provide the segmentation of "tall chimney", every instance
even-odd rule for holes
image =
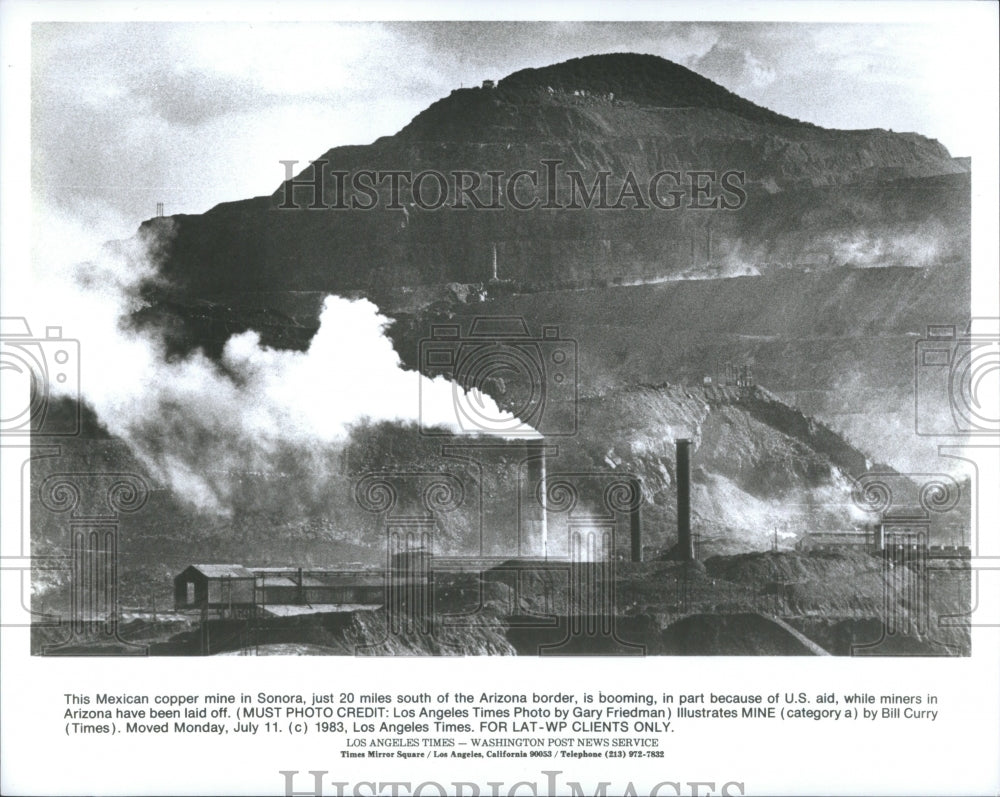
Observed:
[[[629,516],[631,547],[631,562],[641,562],[643,558],[642,539],[640,507],[638,505],[629,512]],[[635,491],[637,496],[641,496],[641,485],[638,479],[632,478],[632,487]]]
[[[690,441],[686,439],[677,439],[676,444],[676,471],[677,493],[678,557],[685,561],[694,561],[694,551],[690,525],[690,472],[689,451]]]
[[[546,452],[544,439],[527,441],[527,475],[529,498],[526,505],[525,520],[528,547],[533,552],[540,550],[542,557],[548,558],[546,488]],[[537,488],[540,502],[533,501]]]

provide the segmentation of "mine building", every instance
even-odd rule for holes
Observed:
[[[380,605],[384,602],[385,580],[381,571],[362,570],[310,569],[286,568],[254,568],[253,572],[257,577],[258,603],[264,606],[279,604],[312,605],[349,604],[360,605]]]
[[[927,546],[930,535],[929,524],[893,521],[876,523],[864,528],[844,530],[806,532],[797,540],[796,549],[801,552],[824,551],[828,552],[854,550],[882,556],[894,556],[903,555],[936,558],[957,558],[968,557],[970,553],[967,547],[935,545]]]
[[[380,608],[388,602],[405,600],[405,596],[419,594],[427,603],[431,571],[431,556],[422,550],[404,554],[395,559],[391,570],[284,567],[249,568],[238,564],[191,564],[174,578],[175,609],[182,611],[197,611],[220,618],[245,618],[253,616],[279,616],[351,611]]]
[[[971,558],[971,550],[969,546],[943,545],[931,545],[928,550],[928,557],[938,559],[966,559]]]
[[[881,550],[878,534],[864,529],[850,529],[848,530],[835,530],[808,532],[802,535],[796,543],[796,549],[801,552],[819,551],[824,552],[854,550],[867,553],[875,553]]]
[[[189,609],[196,609],[221,612],[230,611],[236,606],[253,605],[255,593],[255,574],[240,564],[192,564],[174,578],[174,607],[180,610]]]

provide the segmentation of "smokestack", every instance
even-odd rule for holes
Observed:
[[[536,488],[539,484],[540,503],[536,502],[529,498],[526,507],[526,529],[529,548],[533,548],[536,544],[540,547],[542,556],[547,558],[548,553],[547,546],[546,469],[544,440],[530,440],[527,444],[527,476],[529,496],[534,497]]]
[[[690,472],[689,451],[690,441],[686,439],[677,439],[676,444],[676,471],[677,491],[678,557],[684,561],[694,561],[694,556],[693,542],[690,527]]]
[[[643,558],[642,541],[642,537],[639,506],[637,506],[629,512],[629,518],[631,541],[631,562],[641,562]],[[638,479],[632,479],[632,487],[637,496],[641,495],[641,485]]]
[[[885,549],[885,528],[884,524],[881,520],[875,525],[874,534],[873,533],[874,539],[873,545],[875,553],[884,553]]]

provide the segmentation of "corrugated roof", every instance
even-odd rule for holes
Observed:
[[[225,577],[247,579],[251,579],[254,577],[252,572],[243,566],[236,564],[194,564],[190,566],[209,578],[221,578]]]
[[[386,583],[384,574],[379,573],[328,573],[319,575],[315,578],[316,586],[337,587],[381,587]]]
[[[384,567],[356,568],[316,567],[305,567],[301,568],[284,566],[286,567],[249,567],[251,571],[258,575],[283,575],[295,578],[300,571],[307,577],[323,577],[329,575],[337,576],[354,575],[365,575],[380,574],[384,572]]]
[[[381,604],[308,604],[304,605],[270,604],[261,607],[261,611],[266,615],[277,617],[285,617],[325,613],[340,613],[369,610],[374,610],[380,608]]]
[[[274,575],[268,575],[264,576],[259,576],[261,586],[269,588],[273,587],[294,588],[298,587],[297,583],[289,577]]]
[[[332,587],[380,587],[391,583],[400,586],[408,584],[425,584],[426,579],[395,574],[390,575],[380,570],[313,570],[304,570],[302,577],[302,586],[315,588]],[[194,564],[189,566],[206,577],[213,579],[227,578],[252,579],[256,576],[262,586],[269,587],[291,587],[298,586],[298,569],[280,568],[255,568],[251,570],[239,564]]]
[[[336,574],[339,578],[329,574],[319,578],[304,576],[302,586],[311,589],[326,589],[368,587],[381,588],[387,583],[381,574],[360,575],[352,574]],[[259,583],[265,587],[298,587],[298,582],[296,576],[272,575],[258,575]],[[404,579],[398,583],[406,583]]]

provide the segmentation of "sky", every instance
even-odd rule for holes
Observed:
[[[219,202],[272,193],[285,176],[280,160],[309,160],[340,144],[365,144],[398,131],[420,111],[455,88],[588,54],[629,51],[655,54],[687,66],[740,95],[783,114],[828,127],[911,130],[940,140],[954,156],[970,154],[978,101],[968,61],[960,56],[969,29],[943,19],[931,24],[584,22],[250,22],[162,23],[35,22],[31,34],[31,176],[36,209],[69,215],[83,225],[102,229],[105,238],[129,235],[163,201],[166,213],[202,213]]]

